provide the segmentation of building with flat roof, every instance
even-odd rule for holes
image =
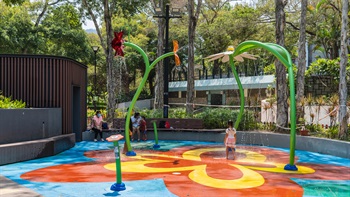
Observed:
[[[239,104],[239,88],[237,82],[232,76],[231,78],[207,79],[201,79],[195,80],[195,104],[221,105],[234,105]],[[241,82],[244,90],[244,94],[246,98],[257,98],[260,100],[266,98],[268,91],[267,92],[268,87],[275,88],[275,79],[274,75],[263,75],[259,76],[254,76],[240,77]],[[169,103],[186,103],[187,81],[174,81],[169,83]]]

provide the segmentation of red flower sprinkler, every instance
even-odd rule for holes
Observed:
[[[123,36],[123,31],[119,31],[121,32],[114,32],[114,36],[115,36],[111,43],[112,48],[115,50],[115,56],[120,56],[124,57],[124,50],[123,52],[124,47],[123,42],[124,44],[124,39],[122,38]]]

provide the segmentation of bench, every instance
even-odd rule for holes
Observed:
[[[157,130],[167,131],[176,131],[195,130],[199,130],[204,129],[204,123],[202,119],[186,119],[166,118],[146,118],[147,126],[146,124],[148,132],[149,131],[154,131],[153,122],[156,122],[157,128]],[[125,119],[121,118],[117,118],[113,120],[113,128],[117,129],[118,130],[124,130],[125,124]],[[171,129],[163,128],[159,128],[159,125],[161,121],[168,121],[170,125],[172,128]]]
[[[87,126],[86,131],[92,131],[92,126],[91,121],[92,123],[92,118],[93,117],[87,119]],[[108,125],[109,128],[107,129],[102,129],[102,132],[114,132],[118,130],[113,127],[110,126],[112,125]],[[104,120],[103,122],[105,122]]]
[[[119,130],[115,128],[109,128],[107,129],[102,129],[102,132],[114,132]],[[92,133],[92,129],[91,126],[87,126],[86,132],[87,131],[91,131]]]

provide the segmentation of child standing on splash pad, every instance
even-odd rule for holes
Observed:
[[[236,141],[236,130],[237,129],[233,128],[233,121],[229,120],[228,123],[228,128],[226,130],[225,140],[226,152],[226,159],[228,159],[229,150],[230,148],[233,154],[233,159],[235,159],[235,155]]]

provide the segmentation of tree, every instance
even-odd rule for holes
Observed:
[[[155,109],[159,109],[163,108],[164,102],[164,84],[163,82],[164,76],[163,72],[164,68],[163,64],[163,60],[160,60],[156,66],[156,74],[155,91],[154,89],[155,96],[154,107]],[[158,36],[157,53],[157,57],[161,56],[164,52],[164,44],[165,40],[164,39],[165,19],[163,18],[159,18],[158,21]],[[166,4],[164,0],[159,0],[159,6],[163,12],[165,9],[165,4]]]
[[[8,6],[1,2],[0,3],[0,19],[1,17],[0,24],[0,53],[34,53],[38,46],[38,44],[43,40],[34,33],[36,30],[31,20],[31,17],[28,11],[30,4],[28,3],[22,4],[22,6]]]
[[[43,4],[39,2],[25,2],[21,5],[7,6],[4,3],[0,2],[0,16],[3,20],[0,21],[0,53],[31,54],[40,54],[64,56],[72,58],[83,63],[89,62],[89,55],[87,36],[81,26],[79,12],[70,4]],[[45,11],[41,9],[46,6]]]
[[[277,101],[277,119],[276,121],[278,126],[277,129],[278,132],[282,132],[286,133],[285,128],[287,127],[288,123],[288,106],[287,102],[288,98],[287,92],[286,73],[286,69],[282,63],[280,61],[276,60],[276,79]],[[284,47],[285,40],[284,39],[284,31],[286,22],[285,17],[284,7],[286,6],[287,2],[287,0],[275,0],[275,5],[276,27],[276,43]]]
[[[254,8],[244,5],[237,4],[232,8],[227,1],[207,1],[202,4],[202,13],[198,27],[198,36],[196,48],[197,54],[205,57],[209,55],[224,51],[226,50],[229,45],[237,46],[240,43],[247,40],[260,40],[272,42],[272,34],[266,34],[267,29],[273,27],[272,25],[261,22],[261,18],[263,13]],[[220,61],[213,61],[213,64],[209,64],[209,68],[213,68],[213,73],[218,73],[221,66],[225,71],[230,67]],[[252,61],[245,61],[245,62],[236,64],[237,67],[244,66],[247,70],[255,68],[246,66]],[[260,58],[260,62],[264,59]],[[264,64],[259,64],[259,66]],[[261,57],[261,54],[258,55]]]
[[[44,37],[46,49],[42,49],[41,53],[69,57],[74,59],[80,62],[87,63],[89,62],[89,56],[85,54],[91,54],[86,32],[82,28],[79,14],[72,4],[64,4],[57,7],[49,7],[39,26],[39,35]]]
[[[189,0],[188,3],[188,15],[189,19],[188,32],[188,41],[189,45],[188,50],[188,73],[187,80],[186,107],[186,112],[191,116],[192,116],[194,108],[193,109],[194,97],[194,44],[196,28],[199,15],[202,1],[198,0],[197,3],[196,10],[194,10],[194,0]]]
[[[304,97],[305,74],[306,64],[306,15],[306,11],[308,0],[302,0],[301,3],[300,25],[299,36],[298,57],[298,61],[297,82],[297,87],[296,85],[297,93],[296,97],[297,107],[297,120],[299,123],[299,120],[304,118],[304,107],[302,104],[302,100]]]
[[[327,58],[336,59],[339,55],[341,32],[341,4],[342,0],[323,0],[318,2],[316,6],[316,10],[315,8],[312,13],[318,17],[316,21],[316,30],[315,28],[316,35],[315,42],[318,46],[322,46],[322,47]]]
[[[108,95],[107,106],[107,122],[113,122],[114,114],[116,108],[115,101],[116,103],[117,82],[115,78],[122,77],[123,70],[126,66],[124,65],[125,61],[119,56],[114,58],[113,50],[111,46],[111,42],[113,38],[113,34],[114,30],[112,24],[112,19],[114,15],[118,16],[125,15],[123,16],[132,15],[137,12],[138,7],[143,5],[147,2],[144,0],[135,2],[127,1],[107,0],[103,0],[102,6],[99,1],[89,0],[82,0],[82,6],[87,12],[89,17],[94,22],[95,28],[99,37],[102,48],[105,54],[107,67],[107,91]],[[103,19],[103,23],[105,28],[105,36],[102,35],[98,21],[97,22],[98,18]],[[122,90],[126,88],[120,87],[118,89]],[[129,85],[128,83],[124,83],[125,85]]]
[[[339,91],[339,102],[340,106],[339,111],[339,138],[342,139],[346,139],[347,133],[347,120],[349,116],[349,111],[347,114],[347,109],[346,102],[347,94],[346,73],[346,68],[348,61],[348,52],[347,43],[349,38],[347,37],[348,27],[348,7],[349,1],[347,0],[343,0],[342,17],[341,38],[340,66],[340,70],[339,74],[340,76]]]

